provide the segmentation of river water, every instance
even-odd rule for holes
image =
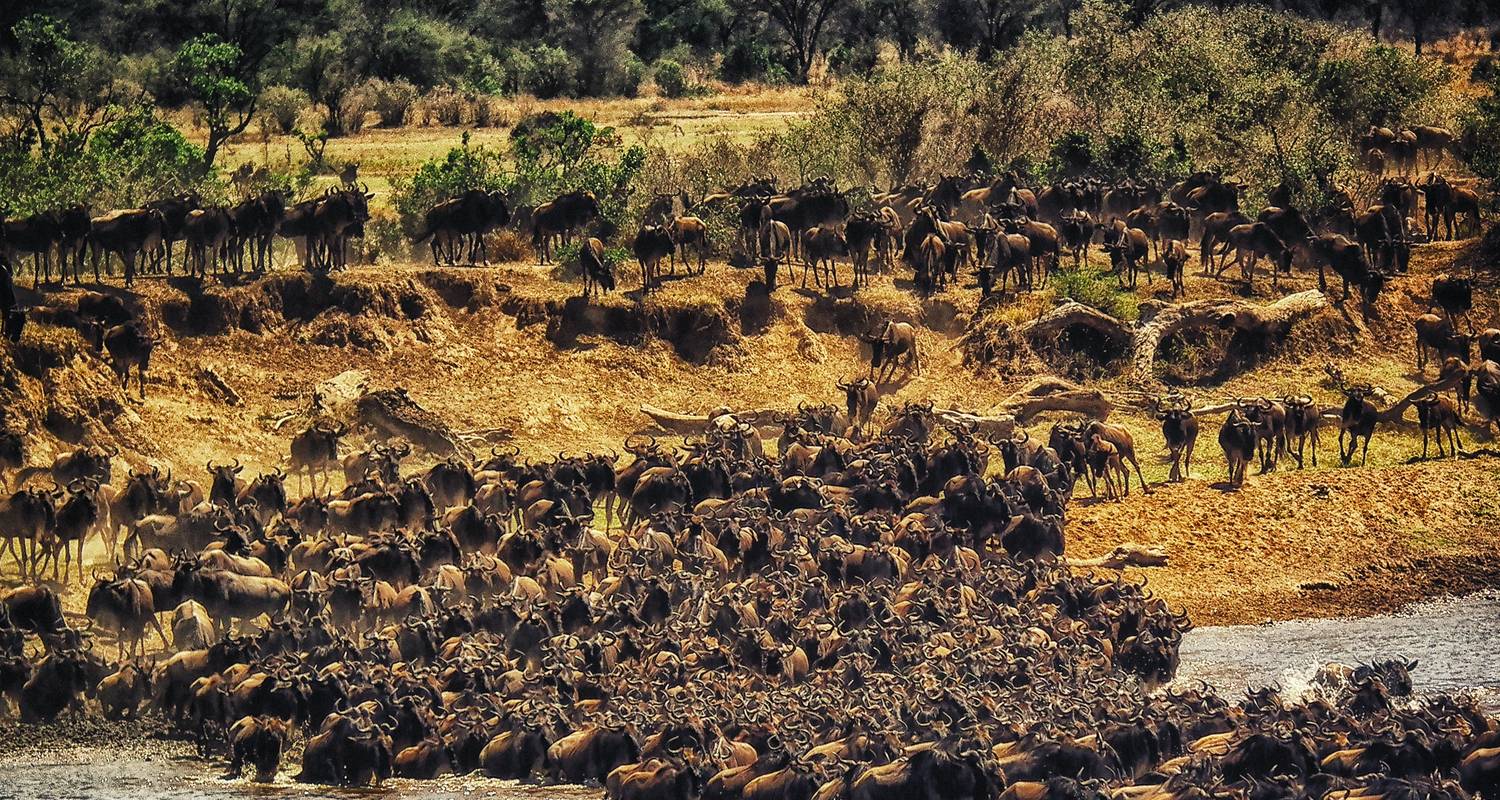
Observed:
[[[1206,627],[1188,633],[1181,648],[1180,682],[1206,681],[1228,695],[1236,695],[1249,686],[1280,685],[1289,697],[1305,689],[1317,668],[1327,662],[1355,663],[1399,655],[1420,662],[1412,677],[1417,692],[1472,692],[1494,712],[1500,709],[1500,620],[1500,592],[1492,591],[1461,598],[1420,603],[1395,614],[1367,618],[1293,621],[1260,626]],[[189,745],[156,742],[122,743],[118,746],[50,746],[25,749],[0,757],[0,800],[143,800],[228,800],[232,798],[410,798],[418,800],[493,798],[500,800],[598,800],[602,793],[597,788],[528,786],[478,777],[450,777],[433,781],[390,781],[380,789],[342,790],[293,784],[285,772],[274,786],[217,779],[215,766],[193,759]]]

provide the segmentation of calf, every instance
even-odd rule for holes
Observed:
[[[101,324],[96,324],[96,349],[108,354],[111,366],[121,381],[121,386],[127,390],[131,369],[136,370],[141,399],[145,400],[145,377],[156,342],[147,331],[143,322],[138,319],[127,323],[106,328]]]
[[[1116,492],[1114,475],[1118,473],[1124,485],[1124,492],[1128,497],[1129,473],[1122,462],[1120,450],[1097,432],[1090,435],[1088,446],[1088,462],[1092,474],[1104,481],[1106,499],[1114,500],[1121,496]]]
[[[697,271],[700,276],[706,269],[706,258],[708,245],[707,236],[707,227],[703,220],[694,216],[682,216],[672,221],[669,231],[686,266],[689,245],[693,245],[697,252]],[[675,250],[672,256],[672,268],[675,275],[675,261],[679,254]]]
[[[641,228],[632,243],[632,250],[640,266],[642,278],[642,294],[650,292],[657,281],[660,261],[673,253],[675,245],[668,230],[664,226],[648,225]]]
[[[1096,434],[1116,447],[1123,462],[1128,463],[1134,467],[1143,492],[1151,492],[1147,486],[1137,460],[1134,447],[1133,436],[1123,427],[1109,425],[1096,420],[1089,423],[1084,430],[1084,435],[1090,437]],[[1124,493],[1127,497],[1129,493],[1129,484],[1128,479],[1124,485]]]
[[[1175,238],[1167,241],[1161,248],[1161,258],[1165,274],[1172,287],[1172,297],[1177,298],[1185,293],[1185,266],[1188,260],[1188,253],[1184,240]]]
[[[1422,459],[1428,458],[1428,448],[1429,434],[1436,440],[1439,458],[1444,456],[1444,439],[1448,439],[1449,449],[1447,455],[1457,458],[1459,442],[1457,431],[1460,422],[1458,410],[1453,400],[1445,395],[1440,395],[1435,392],[1429,392],[1414,398],[1413,403],[1416,407],[1423,438]]]
[[[821,226],[804,231],[802,239],[804,266],[801,284],[804,288],[809,268],[813,272],[815,285],[824,285],[821,276],[820,265],[827,264],[827,285],[831,288],[837,285],[837,256],[848,256],[848,246],[844,235],[837,229]]]
[[[604,246],[599,239],[590,237],[583,244],[580,250],[580,267],[584,280],[584,299],[589,298],[596,287],[604,294],[615,290],[615,281],[611,266],[605,257]]]
[[[126,662],[115,672],[102,679],[94,690],[104,717],[110,720],[117,720],[135,717],[139,708],[150,696],[150,673],[134,662]]]

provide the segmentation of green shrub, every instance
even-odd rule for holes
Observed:
[[[654,70],[654,79],[660,93],[664,96],[670,98],[680,98],[689,95],[693,89],[685,69],[680,63],[667,59],[657,61]]]
[[[266,88],[261,94],[259,105],[263,128],[282,135],[289,135],[296,128],[301,115],[312,103],[306,92],[282,85],[275,85]]]
[[[380,116],[382,127],[400,127],[409,124],[413,109],[420,94],[418,88],[410,82],[403,79],[392,81],[373,79],[366,85],[374,111]]]
[[[1071,299],[1122,320],[1130,320],[1139,316],[1135,296],[1119,287],[1117,278],[1108,272],[1103,272],[1084,266],[1077,269],[1063,269],[1052,277],[1049,285],[1059,297]]]

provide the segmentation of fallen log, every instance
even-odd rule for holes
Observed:
[[[1305,317],[1329,307],[1326,296],[1318,290],[1309,290],[1284,297],[1270,304],[1260,305],[1234,300],[1218,300],[1196,301],[1162,307],[1133,333],[1131,348],[1130,382],[1135,386],[1149,387],[1158,384],[1154,374],[1154,364],[1157,351],[1163,341],[1177,332],[1190,327],[1213,326],[1269,336],[1284,335],[1294,323]]]
[[[1108,555],[1086,559],[1070,558],[1064,559],[1072,567],[1081,567],[1119,569],[1127,567],[1165,567],[1168,563],[1168,557],[1165,549],[1157,545],[1142,545],[1134,543],[1125,543],[1115,547]]]

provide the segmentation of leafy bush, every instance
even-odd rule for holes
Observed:
[[[1487,94],[1477,99],[1461,120],[1457,151],[1474,173],[1490,182],[1492,188],[1500,185],[1500,77],[1492,77],[1486,84]]]
[[[367,86],[359,86],[344,95],[339,105],[339,114],[345,133],[356,134],[363,130],[370,112],[375,106],[374,97]]]
[[[365,235],[362,242],[366,259],[369,263],[376,263],[383,260],[405,260],[411,257],[411,241],[398,216],[384,210],[374,210],[365,226]]]
[[[577,63],[568,52],[558,47],[539,44],[532,48],[529,53],[533,66],[533,71],[528,75],[524,90],[544,99],[571,94],[576,86],[572,77],[578,69]]]
[[[682,64],[668,59],[657,61],[654,70],[654,79],[660,93],[664,96],[670,98],[677,98],[684,97],[692,93],[694,89]]]
[[[258,104],[265,129],[283,135],[289,135],[296,128],[300,116],[311,104],[311,100],[305,92],[282,85],[274,85],[263,90]]]
[[[427,122],[449,127],[454,127],[464,124],[468,115],[468,106],[463,97],[451,87],[443,86],[433,90],[424,97],[422,102]]]
[[[374,110],[380,117],[382,127],[399,127],[407,125],[410,121],[413,109],[420,94],[418,88],[410,82],[403,79],[389,81],[374,79],[367,83],[367,89]]]
[[[481,128],[492,127],[503,127],[509,124],[510,120],[503,104],[495,97],[482,93],[470,94],[467,99],[470,106],[474,125]]]
[[[20,216],[82,203],[98,208],[127,207],[173,192],[196,191],[208,198],[221,198],[225,192],[215,177],[202,171],[203,151],[147,107],[135,107],[119,119],[95,130],[83,149],[63,148],[34,149],[8,139],[0,148],[0,183],[13,189],[0,200],[0,213]]]

